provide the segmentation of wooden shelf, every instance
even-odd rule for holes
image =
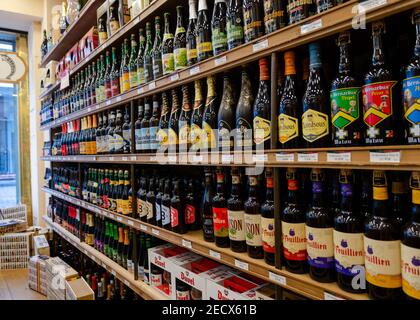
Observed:
[[[210,243],[203,240],[201,231],[188,232],[187,234],[181,235],[140,221],[136,219],[112,212],[78,199],[73,198],[48,188],[42,188],[43,191],[63,200],[70,202],[85,209],[103,216],[174,244],[185,247],[199,254],[213,259],[222,263],[283,287],[312,299],[323,300],[327,294],[343,299],[358,300],[368,300],[367,294],[354,294],[348,293],[340,289],[335,283],[329,284],[325,284],[314,281],[307,274],[303,275],[299,275],[288,272],[284,270],[280,270],[267,264],[262,260],[254,259],[250,258],[246,253],[235,253],[227,248],[218,248],[214,243]]]
[[[42,60],[40,66],[42,68],[46,66],[51,60],[59,61],[75,44],[78,41],[87,33],[92,26],[96,25],[97,10],[104,0],[90,0],[84,7],[79,14],[77,18],[67,29],[65,33],[61,36],[59,40],[47,54]]]
[[[46,89],[40,94],[39,99],[43,99],[50,94],[56,90],[60,87],[60,81],[59,81],[54,84],[50,86]]]
[[[44,131],[58,126],[66,122],[120,105],[135,99],[141,98],[173,88],[213,74],[246,64],[273,53],[291,49],[337,33],[351,28],[355,14],[351,11],[359,1],[351,0],[330,10],[306,19],[299,23],[291,25],[251,42],[182,70],[143,85],[136,87],[105,102],[100,103],[54,121],[40,128]],[[388,0],[383,5],[370,8],[366,13],[366,22],[383,18],[418,6],[418,0]],[[96,56],[108,46],[116,41],[131,28],[138,24],[142,19],[142,13],[145,18],[163,4],[164,0],[156,0],[153,4],[121,30],[105,44],[100,47],[84,62],[74,72],[83,67],[89,60]]]
[[[59,162],[92,163],[113,163],[167,165],[237,166],[254,167],[261,165],[272,167],[312,167],[337,169],[341,168],[371,170],[400,170],[409,171],[420,170],[420,146],[381,146],[379,147],[324,148],[317,149],[275,150],[270,150],[264,153],[258,154],[248,152],[243,154],[234,152],[230,154],[209,153],[196,155],[189,155],[185,153],[164,155],[157,155],[156,153],[142,154],[112,155],[72,156],[56,156],[40,157],[44,161]]]
[[[167,298],[156,290],[150,286],[141,281],[135,280],[133,274],[132,274],[109,258],[92,247],[82,242],[75,236],[56,223],[46,216],[43,216],[44,220],[50,228],[51,228],[80,251],[97,263],[110,272],[126,285],[134,291],[144,299],[149,300],[166,300]]]

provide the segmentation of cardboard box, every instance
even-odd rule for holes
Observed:
[[[275,284],[269,283],[268,284],[256,290],[256,300],[275,300],[276,296]]]
[[[47,294],[47,286],[46,265],[46,261],[51,257],[41,255],[37,255],[31,257],[28,264],[28,280],[29,288],[42,294],[46,296]]]
[[[75,279],[68,281],[66,281],[66,300],[95,300],[95,297],[94,292],[83,278],[77,278],[79,279]]]
[[[46,235],[36,235],[38,236],[33,236],[33,243],[34,255],[39,255],[50,256],[50,249],[49,244],[45,236]]]
[[[79,278],[78,272],[76,271],[61,259],[57,257],[46,260],[46,268],[47,290],[47,296],[48,300],[66,300],[66,281]]]
[[[77,59],[78,59],[75,65],[76,65],[81,61],[87,58],[99,45],[99,39],[98,30],[96,26],[94,26],[85,34],[79,42],[78,44],[77,55]]]

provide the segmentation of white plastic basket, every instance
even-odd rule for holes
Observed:
[[[5,219],[15,219],[22,220],[26,222],[27,222],[27,208],[25,204],[22,204],[14,207],[4,208],[0,208],[0,220]]]
[[[26,268],[28,267],[28,263],[30,252],[30,237],[31,233],[27,232],[25,233],[11,233],[0,236],[0,270],[10,270]]]

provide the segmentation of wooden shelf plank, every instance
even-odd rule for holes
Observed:
[[[43,216],[44,220],[47,224],[51,228],[83,253],[110,272],[120,280],[143,298],[149,300],[166,300],[166,297],[150,286],[141,281],[134,280],[134,276],[125,269],[92,247],[82,242],[74,235],[69,232],[46,216]]]
[[[136,219],[103,209],[97,206],[78,199],[73,198],[56,191],[46,188],[42,188],[43,191],[63,200],[68,201],[74,204],[103,216],[174,244],[185,247],[201,255],[205,256],[273,283],[312,299],[316,299],[320,300],[324,299],[326,293],[334,295],[340,298],[352,300],[368,300],[367,294],[354,294],[348,293],[340,289],[335,283],[329,284],[325,284],[314,281],[307,274],[303,275],[299,275],[288,272],[284,270],[280,270],[267,264],[262,260],[254,259],[250,258],[246,253],[235,253],[227,248],[218,248],[215,244],[204,241],[200,231],[190,232],[186,234],[182,235],[143,222]],[[244,269],[240,266],[248,266]]]
[[[94,113],[106,110],[130,101],[168,90],[207,76],[249,63],[272,53],[291,49],[337,33],[351,28],[354,17],[353,8],[358,4],[359,0],[352,0],[330,10],[304,20],[299,23],[291,25],[251,42],[182,70],[134,88],[109,100],[79,111],[41,127],[41,130],[47,130],[58,126],[66,122]],[[374,21],[418,6],[418,0],[387,0],[385,4],[371,9],[366,12],[366,22]],[[88,59],[92,58],[116,41],[132,27],[142,20],[141,15],[131,21],[127,27],[120,30],[121,34],[111,38],[107,44],[92,55]],[[322,20],[320,28],[302,34],[302,28],[318,20]],[[163,4],[164,0],[156,0],[154,6],[151,5],[149,11],[144,10],[144,17],[146,17]],[[74,72],[83,67],[82,63]]]

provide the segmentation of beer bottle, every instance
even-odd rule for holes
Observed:
[[[191,297],[191,286],[182,281],[177,278],[176,279],[176,300],[192,300]]]
[[[288,168],[286,174],[288,192],[285,206],[282,212],[282,231],[283,249],[284,263],[287,271],[294,273],[303,274],[308,272],[305,226],[305,216],[301,202],[299,199],[299,184],[297,170],[293,168]]]
[[[232,181],[231,192],[230,196],[227,202],[228,214],[230,247],[232,251],[237,252],[246,252],[247,249],[245,237],[244,207],[241,195],[241,182],[239,168],[233,167],[231,170]]]
[[[243,0],[243,6],[244,28],[244,35],[245,43],[252,41],[260,37],[264,34],[263,17],[263,12],[261,7],[262,3],[257,0]]]
[[[120,25],[118,15],[118,8],[115,7],[115,5],[111,5],[109,9],[109,16],[110,14],[109,20],[110,34],[111,36],[115,34],[118,30],[120,27]]]
[[[299,125],[299,120],[300,116],[299,113],[301,109],[297,93],[296,71],[295,64],[295,55],[294,51],[289,51],[284,53],[285,67],[285,80],[279,104],[278,128],[279,132],[278,135],[281,149],[295,148],[299,147],[300,136]]]
[[[316,1],[317,5],[317,13],[320,13],[329,9],[335,6],[337,1],[338,0],[318,0]]]
[[[372,211],[372,187],[371,182],[372,180],[364,175],[359,175],[361,181],[360,198],[359,211],[365,222],[370,216]]]
[[[159,151],[163,151],[167,148],[168,142],[168,130],[170,115],[170,109],[168,100],[166,92],[162,92],[162,108],[160,116],[159,125],[157,135],[157,146]]]
[[[410,221],[404,226],[402,233],[401,255],[402,271],[402,289],[408,299],[415,299],[420,300],[420,291],[418,285],[420,281],[420,201],[420,172],[413,172],[410,181],[410,186],[412,190],[412,204]]]
[[[161,203],[161,214],[162,228],[169,230],[171,230],[171,215],[170,211],[171,203],[171,196],[170,192],[171,188],[171,182],[170,178],[165,180],[164,192]]]
[[[111,69],[112,71],[111,57],[110,50],[106,51],[106,69],[105,73],[104,78],[105,96],[104,97],[106,100],[111,99],[112,95],[111,80]],[[95,103],[100,101],[97,99],[96,94],[94,87],[96,85],[92,84],[92,95],[95,95]],[[100,76],[98,73],[96,78]]]
[[[340,34],[338,40],[338,45],[340,49],[340,60],[338,76],[332,82],[330,95],[331,107],[332,138],[333,142],[333,146],[356,146],[362,144],[362,137],[360,117],[361,111],[361,105],[360,101],[361,97],[361,88],[359,83],[353,75],[351,68],[350,57],[350,32],[347,31]]]
[[[210,242],[214,242],[214,229],[213,224],[212,201],[213,197],[214,199],[214,194],[212,178],[212,173],[210,168],[205,168],[205,189],[201,204],[200,211],[201,218],[203,222],[203,236],[205,241]]]
[[[201,221],[199,213],[199,204],[198,202],[199,198],[195,192],[196,190],[194,186],[194,180],[189,178],[188,183],[187,193],[185,199],[185,220],[186,226],[188,230],[199,230],[201,227]]]
[[[314,6],[314,4],[312,0],[308,1],[294,0],[289,0],[288,2],[287,11],[289,19],[289,24],[293,24],[307,18],[315,13]]]
[[[161,206],[164,189],[164,182],[165,182],[164,178],[160,178],[159,180],[158,178],[158,188],[157,192],[155,196],[155,204],[156,222],[156,226],[161,227],[162,223],[162,219]]]
[[[148,191],[146,195],[147,218],[147,223],[154,225],[156,225],[156,217],[155,196],[155,177],[151,175],[149,182],[149,187]]]
[[[216,146],[217,142],[215,132],[217,129],[217,114],[218,110],[217,105],[217,98],[215,80],[214,75],[207,77],[207,96],[206,103],[203,115],[202,126],[202,131],[201,148],[205,150],[213,150]]]
[[[197,61],[197,43],[196,34],[197,30],[196,27],[197,21],[197,17],[196,0],[189,0],[189,23],[187,29],[186,38],[187,62],[188,66],[194,65]]]
[[[370,146],[375,145],[389,145],[396,144],[399,138],[398,125],[398,116],[397,103],[395,98],[397,95],[395,90],[397,82],[385,62],[383,43],[383,35],[385,32],[385,25],[383,21],[377,21],[372,23],[373,51],[372,64],[369,71],[365,76],[365,84],[362,88],[363,102],[363,117],[365,125],[365,144]]]
[[[285,26],[286,24],[286,17],[285,6],[284,1],[280,0],[264,0],[264,20],[265,34],[271,33]]]
[[[171,92],[172,96],[172,107],[170,116],[169,120],[168,131],[168,139],[169,151],[172,152],[176,152],[178,147],[179,137],[178,138],[179,128],[179,119],[181,111],[180,108],[180,104],[177,90],[172,88]]]
[[[157,134],[159,129],[160,115],[160,109],[158,97],[157,95],[153,95],[153,101],[152,116],[150,117],[149,124],[149,151],[151,152],[155,152],[158,150],[159,146],[158,138]]]
[[[144,145],[143,146],[141,127],[144,115],[144,109],[143,100],[139,98],[138,103],[138,114],[137,119],[134,125],[135,127],[135,151],[138,153],[142,152]]]
[[[404,113],[405,126],[407,143],[410,144],[420,144],[420,118],[417,116],[420,110],[419,99],[420,101],[420,8],[417,8],[413,14],[413,22],[416,26],[416,42],[413,55],[405,69],[405,78],[403,81],[403,91]]]
[[[128,262],[128,256],[130,241],[129,235],[129,231],[128,227],[123,229],[124,239],[122,253],[122,257],[121,261],[122,263],[122,267],[128,270],[129,270],[127,262]]]
[[[147,178],[142,175],[140,179],[140,187],[137,193],[137,213],[141,221],[146,222],[147,222],[147,215],[148,213],[146,203],[146,193],[147,195],[146,179]]]
[[[123,151],[121,151],[125,154],[131,153],[131,122],[130,115],[128,107],[128,105],[126,105],[124,115],[124,122],[122,128],[122,134],[124,142]]]
[[[229,5],[228,3],[226,18],[227,40],[228,50],[232,49],[243,44],[244,40],[243,19],[242,0],[229,0]]]
[[[182,13],[183,7],[181,6],[176,6],[177,16],[177,22],[174,40],[174,58],[175,70],[179,70],[185,68],[187,65],[187,54],[186,31],[183,24],[183,17]]]
[[[257,195],[258,192],[257,187],[258,183],[257,176],[251,175],[249,178],[249,185],[248,198],[244,204],[244,210],[245,212],[244,217],[246,238],[247,250],[248,254],[251,258],[260,259],[264,257],[262,242],[261,227],[261,217],[260,204]]]
[[[123,189],[122,188],[121,212],[122,214],[127,216],[131,216],[132,210],[130,200],[129,198],[130,182],[128,170],[124,170],[124,179],[123,177],[124,182]]]
[[[124,143],[122,125],[122,114],[120,109],[117,110],[114,132],[113,137],[113,152],[111,153],[120,154],[124,153]]]
[[[216,246],[226,248],[224,247],[229,247],[229,231],[228,216],[228,212],[225,193],[225,179],[222,167],[217,167],[216,172],[217,178],[217,182],[216,193],[212,200],[213,223],[215,239]]]
[[[112,65],[110,77],[111,85],[111,96],[114,97],[120,94],[120,90],[121,90],[120,86],[119,75],[119,68],[118,66],[116,48],[112,46]],[[97,91],[96,95],[98,103],[103,101],[97,96],[102,97],[100,92],[99,95]]]
[[[145,250],[144,257],[144,282],[149,285],[150,285],[150,272],[149,268],[148,249],[150,249],[152,247],[151,238],[149,235],[146,235],[145,238],[145,243],[144,252]]]
[[[182,92],[183,96],[182,101],[182,109],[179,116],[178,126],[179,132],[178,134],[179,138],[179,150],[185,152],[189,151],[190,143],[190,132],[191,112],[191,108],[189,96],[189,89],[187,84],[182,87]]]
[[[365,291],[366,287],[364,272],[363,230],[364,225],[363,221],[364,217],[354,211],[353,200],[353,190],[354,180],[353,173],[349,170],[342,169],[339,174],[340,189],[341,195],[341,205],[339,213],[334,218],[334,232],[333,230],[335,266],[337,274],[337,282],[340,288],[349,292],[360,293]],[[354,281],[356,276],[361,276],[359,281]]]
[[[394,217],[390,216],[392,211],[389,206],[388,187],[386,175],[384,171],[373,171],[373,200],[372,215],[365,223],[364,246],[366,275],[366,279],[368,283],[368,289],[369,297],[373,299],[400,299],[402,295],[401,270],[401,237]]]
[[[117,199],[117,213],[122,214],[123,214],[123,199],[124,181],[124,172],[123,170],[119,170],[118,173],[118,180]],[[127,201],[128,199],[128,194],[127,196]]]
[[[170,27],[170,13],[165,11],[164,16],[164,31],[162,47],[162,60],[163,76],[171,73],[175,70],[174,61],[174,36],[172,32],[171,34]]]
[[[122,225],[118,225],[118,237],[117,256],[117,261],[116,261],[121,267],[123,264],[123,257],[124,239],[124,230]]]
[[[144,84],[145,82],[144,73],[144,69],[145,49],[145,43],[146,41],[144,35],[144,29],[140,27],[139,32],[139,45],[138,54],[136,59],[137,75],[137,81],[138,85]]]
[[[322,65],[321,61],[320,44],[318,43],[313,43],[309,45],[310,61],[310,71],[305,93],[303,99],[302,132],[306,147],[310,148],[325,147],[329,145],[330,138],[329,117],[327,110],[326,98]]]
[[[141,123],[141,139],[143,147],[142,148],[143,153],[146,153],[150,151],[150,130],[149,125],[150,127],[151,110],[150,101],[147,97],[144,100],[144,116]]]
[[[328,186],[327,190],[331,200],[330,201],[330,205],[331,213],[333,217],[340,213],[341,203],[341,197],[339,178],[339,172],[336,170],[331,170],[327,177],[327,186]]]
[[[103,114],[103,124],[101,132],[101,145],[102,145],[100,154],[104,154],[108,153],[109,146],[108,145],[109,141],[108,140],[107,130],[109,123],[109,121],[107,121],[107,114],[105,111]]]
[[[408,183],[403,172],[396,172],[392,175],[391,190],[392,214],[392,216],[396,219],[398,230],[402,230],[402,227],[408,222],[409,216],[409,205],[410,201]]]
[[[262,240],[264,255],[264,259],[267,264],[271,265],[275,265],[275,256],[276,252],[275,243],[275,233],[274,210],[274,199],[273,190],[274,186],[273,177],[273,173],[271,168],[266,168],[266,194],[264,203],[261,206],[261,226]]]
[[[152,52],[152,59],[153,79],[156,79],[155,80],[161,77],[163,73],[162,58],[162,44],[160,24],[160,17],[156,15],[155,20],[155,37]],[[173,49],[173,45],[172,43],[172,47]]]
[[[196,35],[197,57],[197,61],[200,62],[212,56],[213,52],[211,38],[211,22],[209,18],[208,9],[206,0],[199,0],[198,13],[197,23],[196,28]]]
[[[253,119],[254,141],[255,145],[258,150],[269,150],[271,145],[270,143],[271,131],[271,106],[270,81],[270,77],[268,63],[267,59],[264,58],[259,60],[260,74],[260,81],[257,96],[254,102],[253,111]]]
[[[329,208],[326,206],[324,197],[325,195],[324,184],[325,176],[323,171],[319,169],[312,169],[311,173],[312,189],[312,203],[306,214],[306,228],[307,248],[309,268],[309,273],[312,279],[321,282],[334,282],[336,278],[334,263],[333,228],[333,220]]]
[[[173,190],[173,196],[171,199],[170,215],[171,219],[171,225],[172,231],[180,234],[184,234],[188,231],[186,227],[185,220],[185,204],[180,191],[180,184],[181,184],[180,180],[175,180],[173,184],[174,189]]]
[[[235,99],[232,85],[230,77],[227,73],[224,76],[223,91],[222,95],[221,102],[218,113],[218,142],[219,150],[224,151],[230,151],[233,149],[233,145],[234,141],[231,133],[234,128],[235,114]]]
[[[131,89],[137,86],[138,86],[137,67],[136,59],[137,57],[137,42],[135,38],[135,34],[131,34],[131,51],[128,65],[129,75],[129,79],[130,87]]]
[[[202,92],[202,85],[200,80],[196,80],[194,83],[195,92],[194,99],[194,105],[191,117],[190,135],[191,145],[191,150],[194,151],[200,149],[201,145],[202,125],[202,121],[205,105]]]
[[[144,51],[144,84],[153,80],[153,45],[152,38],[151,23],[147,21],[146,26],[146,43]]]
[[[227,41],[226,18],[226,11],[227,9],[225,0],[216,0],[213,8],[213,12],[211,24],[213,55],[217,55],[227,50]]]
[[[129,61],[130,58],[129,53],[129,40],[126,38],[124,41],[122,49],[121,63],[120,72],[120,84],[121,94],[130,90],[130,82]],[[102,70],[104,66],[104,64],[103,63]],[[103,97],[102,93],[102,89],[101,94]]]
[[[250,79],[249,77],[247,68],[243,66],[242,70],[241,91],[236,110],[235,125],[236,129],[235,146],[235,150],[252,150],[252,142],[253,138],[252,133],[253,108],[254,98]]]

